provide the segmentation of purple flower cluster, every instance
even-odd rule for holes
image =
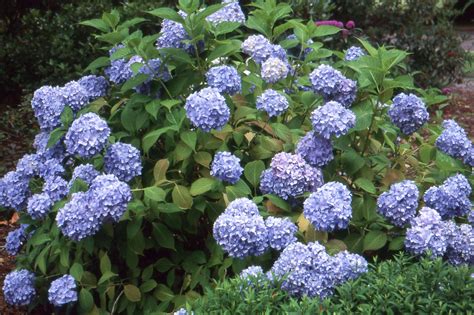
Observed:
[[[74,183],[75,179],[79,179],[83,181],[87,184],[90,185],[95,178],[101,174],[96,170],[94,166],[90,164],[83,164],[75,167],[71,179],[68,184],[68,188],[70,189]]]
[[[263,94],[257,97],[256,105],[256,109],[266,111],[270,117],[278,116],[285,112],[289,108],[289,103],[286,97],[278,92],[272,89],[268,89],[263,92]]]
[[[11,208],[17,210],[21,210],[26,204],[28,198],[30,194],[29,183],[29,179],[21,173],[14,171],[9,171],[0,181],[0,205],[7,208]]]
[[[359,59],[362,56],[366,55],[365,51],[361,48],[357,46],[352,46],[346,51],[344,59],[347,61],[351,61]]]
[[[311,119],[314,131],[315,131],[321,136],[326,139],[330,139],[331,136],[339,137],[348,133],[350,129],[355,126],[356,117],[354,113],[337,102],[331,101],[314,110],[311,115]]]
[[[68,193],[69,189],[68,188],[68,182],[61,177],[57,176],[55,177],[51,177],[47,178],[43,186],[43,193],[47,194],[52,201],[52,202],[56,202],[60,200],[65,197]]]
[[[289,72],[289,68],[287,63],[279,58],[275,57],[269,57],[262,65],[261,72],[261,76],[264,81],[268,83],[275,83],[282,79],[286,78]]]
[[[275,57],[280,59],[283,61],[287,61],[287,57],[286,52],[280,45],[274,45],[266,38],[262,35],[251,35],[242,43],[241,48],[243,52],[251,57],[256,63],[261,64],[271,57]]]
[[[445,120],[442,125],[444,129],[440,136],[436,139],[436,145],[439,150],[451,156],[451,157],[464,160],[465,163],[471,166],[474,166],[474,160],[473,156],[474,152],[474,146],[464,129],[457,124],[454,120]]]
[[[224,97],[220,94],[218,89],[212,88],[205,88],[188,96],[186,100],[185,107],[187,117],[189,118],[193,125],[207,132],[211,131],[213,129],[221,130],[230,118],[230,110],[227,105]]]
[[[213,227],[213,235],[218,244],[232,257],[239,258],[244,258],[248,256],[258,256],[263,254],[268,248],[268,233],[263,218],[258,212],[257,206],[254,203],[249,209],[249,201],[244,198],[240,198],[231,202],[228,207],[216,220]],[[238,210],[242,207],[242,211]]]
[[[283,250],[280,256],[275,262],[271,270],[274,277],[283,279],[282,288],[292,296],[301,297],[303,296],[324,298],[332,294],[334,287],[348,280],[356,278],[367,271],[367,263],[361,256],[344,252],[335,256],[331,256],[327,254],[324,247],[316,242],[305,245],[298,242],[291,244]]]
[[[70,107],[74,112],[78,112],[80,110],[89,103],[90,98],[88,93],[79,82],[75,81],[70,81],[63,87],[58,90],[61,99],[63,104]]]
[[[428,121],[429,115],[424,102],[414,94],[399,93],[393,100],[393,102],[388,111],[388,115],[394,125],[400,128],[401,132],[407,135],[412,134]]]
[[[393,224],[399,227],[403,227],[415,217],[418,206],[419,191],[414,182],[409,180],[407,180],[391,185],[389,191],[382,193],[377,200],[377,208],[380,214],[389,220]]]
[[[106,145],[111,131],[105,120],[104,120],[94,113],[88,113],[81,116],[74,121],[65,136],[64,142],[68,153],[85,158],[90,158],[102,151]]]
[[[262,173],[260,180],[260,189],[265,194],[272,193],[279,196],[285,200],[296,197],[310,191],[314,191],[323,184],[323,178],[321,170],[313,167],[306,163],[302,157],[296,154],[282,152],[275,155],[272,160],[269,168]]]
[[[265,219],[265,223],[268,233],[269,246],[276,250],[281,250],[285,248],[290,244],[297,240],[295,235],[297,231],[297,226],[288,218],[279,218],[271,216]]]
[[[130,78],[133,74],[127,61],[123,57],[118,59],[112,60],[110,66],[104,70],[105,75],[109,78],[110,81],[116,84],[121,84]],[[109,56],[111,56],[118,50],[124,48],[124,45],[120,44],[112,48],[109,52]]]
[[[352,217],[352,206],[351,208],[352,194],[343,184],[336,182],[330,182],[325,184],[310,195],[304,202],[304,215],[317,230],[331,232],[335,230],[347,228]]]
[[[115,175],[119,180],[123,181],[128,182],[133,179],[133,178],[142,174],[142,167],[140,151],[132,145],[119,142],[113,144],[108,148],[104,157],[104,169],[106,173]]]
[[[454,265],[459,265],[463,264],[472,265],[474,264],[474,231],[473,227],[467,224],[456,225],[453,221],[449,221],[445,223],[445,227],[447,236],[447,244],[446,256],[449,262]]]
[[[52,282],[48,291],[48,299],[53,305],[58,306],[62,306],[74,302],[78,301],[77,287],[75,279],[70,275],[67,274],[57,279]]]
[[[314,131],[310,131],[303,137],[299,141],[295,152],[305,159],[311,166],[316,167],[321,167],[327,164],[334,159],[332,143],[331,140],[322,137],[315,132]]]
[[[18,306],[25,306],[30,304],[36,296],[36,292],[34,284],[35,279],[35,275],[31,272],[27,270],[23,269],[13,271],[6,275],[4,282],[3,288],[3,292],[5,300],[8,304]]]
[[[89,189],[87,192],[80,192],[72,194],[71,200],[67,203],[58,212],[56,219],[58,226],[62,232],[64,234],[73,240],[78,241],[95,234],[104,222],[118,222],[120,218],[126,210],[128,203],[131,199],[131,194],[130,187],[113,175],[100,175],[93,180]]]
[[[210,68],[206,75],[207,82],[209,86],[216,89],[220,92],[226,94],[233,95],[241,92],[241,77],[237,70],[231,66],[227,66],[223,65]]]
[[[50,148],[47,147],[47,145],[50,135],[48,132],[41,132],[35,136],[33,147],[37,150],[37,154],[41,156],[42,159],[52,159],[61,160],[61,161],[65,158],[67,154],[64,145],[60,142],[57,143]]]
[[[221,180],[229,183],[234,184],[239,180],[242,174],[243,169],[240,165],[240,159],[231,153],[229,152],[217,152],[215,155],[211,165],[211,170],[210,172],[211,176],[217,177]]]
[[[188,34],[183,25],[177,22],[168,19],[164,19],[161,25],[160,35],[156,43],[157,48],[174,48],[183,49],[189,52],[193,52],[193,46],[185,41],[190,39]],[[183,18],[187,15],[181,11],[179,13]]]
[[[463,216],[471,211],[471,203],[469,197],[471,193],[471,188],[467,179],[461,174],[457,174],[445,180],[441,186],[434,186],[430,188],[425,192],[424,199],[426,206],[436,209],[442,218],[452,218],[458,216]]]
[[[221,9],[207,17],[206,20],[215,25],[217,25],[223,22],[230,22],[245,23],[246,19],[244,14],[239,4],[239,1],[235,0],[225,0],[221,2],[226,5]]]
[[[436,210],[424,206],[420,211],[418,216],[413,219],[412,218],[411,227],[407,229],[405,243],[406,250],[413,254],[418,255],[424,254],[429,250],[434,257],[443,256],[447,248],[447,239],[445,231],[445,224]]]
[[[264,274],[263,269],[259,266],[252,265],[242,271],[239,275],[240,278],[245,279],[253,278],[264,277]]]
[[[43,160],[41,164],[39,165],[38,170],[38,175],[42,178],[46,180],[50,178],[52,178],[64,175],[65,171],[64,167],[62,165],[60,160],[54,158],[50,158],[52,159]]]
[[[39,220],[45,218],[50,211],[53,205],[53,201],[47,193],[39,193],[41,194],[36,194],[29,198],[27,207],[27,211],[30,216],[34,219]]]
[[[315,93],[322,95],[325,101],[335,101],[347,108],[350,107],[355,100],[357,95],[357,87],[356,82],[347,78],[339,71],[328,65],[323,64],[311,72],[309,76],[312,87]]]
[[[32,99],[31,103],[35,116],[37,119],[41,130],[46,131],[50,131],[61,125],[60,116],[63,110],[65,105],[60,97],[59,92],[59,87],[43,86],[35,91]]]
[[[84,89],[89,100],[93,100],[98,98],[103,97],[107,94],[107,91],[109,86],[107,81],[105,77],[101,76],[92,75],[88,75],[83,77],[77,81],[82,87]]]
[[[26,224],[21,224],[20,227],[8,233],[6,240],[5,248],[8,254],[13,256],[18,254],[18,253],[21,249],[23,245],[28,239],[30,234],[25,231],[28,227],[28,225]]]
[[[34,177],[34,176],[38,175],[39,171],[42,161],[42,156],[38,154],[25,154],[17,163],[16,168],[16,172],[23,175],[28,178]]]

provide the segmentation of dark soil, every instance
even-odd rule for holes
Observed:
[[[451,101],[449,106],[444,109],[444,114],[446,118],[452,118],[456,120],[459,124],[463,126],[472,140],[474,137],[474,80],[470,79],[466,79],[464,83],[454,85],[450,87],[451,91]]]

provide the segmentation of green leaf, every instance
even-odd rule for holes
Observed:
[[[374,230],[376,231],[371,231],[366,234],[363,241],[363,245],[364,251],[371,250],[377,250],[383,247],[384,247],[387,242],[387,236],[384,232]]]
[[[125,92],[143,83],[149,79],[149,75],[147,74],[141,73],[134,76],[128,80],[123,84],[121,88],[121,92]]]
[[[35,233],[33,237],[29,240],[29,244],[34,245],[32,246],[37,246],[48,242],[52,240],[48,234]]]
[[[165,7],[161,7],[147,12],[148,13],[154,16],[155,16],[159,17],[163,19],[167,19],[183,24],[184,20],[177,12],[170,8]]]
[[[141,293],[139,289],[139,288],[134,285],[130,284],[128,284],[124,286],[124,293],[127,299],[132,302],[139,302],[141,299]]]
[[[362,157],[356,152],[352,150],[353,151],[348,151],[343,153],[341,157],[342,157],[342,160],[343,168],[349,175],[353,175],[363,167],[364,167],[365,163],[365,159]]]
[[[158,183],[164,180],[166,180],[166,174],[168,170],[170,163],[168,159],[161,159],[155,164],[153,172],[154,176],[155,182]]]
[[[159,202],[165,201],[166,196],[166,192],[161,188],[154,186],[150,187],[148,187],[144,189],[144,194],[146,198]]]
[[[241,42],[237,40],[232,40],[234,41],[228,41],[224,44],[216,47],[216,48],[212,50],[207,59],[211,61],[224,56],[228,56],[236,52],[240,49]]]
[[[235,185],[231,186],[226,186],[226,191],[229,201],[231,201],[241,197],[246,197],[251,194],[251,191],[247,184],[242,180],[239,180]]]
[[[92,294],[86,289],[84,288],[82,288],[79,294],[79,305],[82,310],[86,312],[87,312],[91,311],[94,305],[94,302]]]
[[[313,33],[313,36],[318,37],[322,37],[326,36],[333,35],[341,31],[341,29],[337,27],[329,25],[321,25],[316,27]]]
[[[365,130],[369,128],[372,121],[373,111],[373,109],[369,102],[364,102],[362,103],[352,107],[351,109],[354,113],[356,116],[356,124],[354,128],[352,128],[352,130],[357,131]]]
[[[202,151],[200,151],[193,155],[194,160],[199,164],[207,168],[209,168],[209,166],[212,160],[212,157],[210,153]]]
[[[215,28],[215,29],[213,32],[216,37],[220,35],[221,35],[233,32],[235,30],[241,26],[241,23],[237,22],[220,22]]]
[[[79,22],[80,25],[89,26],[97,29],[105,33],[106,31],[107,33],[110,29],[108,25],[101,19],[89,19],[91,20],[87,20]]]
[[[153,234],[155,239],[158,243],[162,247],[175,250],[175,244],[173,235],[171,232],[164,224],[160,223],[153,223]]]
[[[79,282],[80,281],[81,281],[84,271],[82,265],[76,262],[74,262],[69,271],[69,274],[74,277],[75,280]]]
[[[161,106],[161,104],[159,100],[154,100],[145,105],[145,109],[150,115],[156,119],[157,119],[158,112]]]
[[[263,196],[270,200],[273,204],[279,208],[289,212],[290,210],[291,212],[291,206],[283,199],[275,195],[269,194]]]
[[[63,125],[65,126],[69,126],[72,122],[74,119],[74,114],[72,110],[69,106],[65,106],[62,113],[61,114],[60,119]]]
[[[400,236],[393,239],[389,242],[389,250],[392,251],[398,251],[404,248],[405,237],[404,236]]]
[[[194,62],[193,60],[184,50],[176,48],[160,48],[159,51],[163,54],[175,60],[180,61],[187,64],[191,64],[191,66]]]
[[[168,126],[170,127],[166,127],[155,130],[151,132],[150,132],[143,137],[142,143],[142,147],[145,153],[147,153],[156,142],[162,134],[163,134],[169,131],[176,131],[178,130],[178,126]]]
[[[190,194],[193,196],[201,195],[211,190],[216,186],[217,182],[215,179],[211,178],[200,178],[192,183],[190,190]]]
[[[151,279],[150,279],[146,281],[140,286],[140,291],[144,293],[150,292],[152,290],[157,286],[157,282],[155,280]]]
[[[372,56],[377,56],[378,54],[378,53],[377,49],[372,46],[369,42],[359,38],[357,38],[359,41],[364,47],[367,52]]]
[[[426,144],[422,144],[419,148],[419,153],[420,161],[426,164],[428,164],[432,161],[435,156],[435,149],[432,145]]]
[[[162,284],[159,284],[156,291],[154,295],[158,300],[163,302],[167,302],[171,301],[174,297],[174,293],[169,288]]]
[[[110,60],[108,57],[104,57],[104,56],[96,59],[89,64],[84,71],[84,72],[93,71],[97,69],[97,68],[101,68],[109,65],[110,64]]]
[[[193,199],[187,187],[180,185],[176,185],[173,190],[172,193],[172,199],[174,203],[178,205],[181,209],[190,209],[193,203]]]
[[[195,150],[196,143],[197,139],[197,135],[196,132],[192,131],[186,131],[180,134],[180,136],[181,140],[193,150]]]
[[[108,253],[104,253],[100,260],[100,269],[102,273],[103,274],[107,272],[107,271],[111,271],[111,262],[107,254]]]
[[[263,172],[265,168],[265,164],[262,161],[258,160],[247,163],[244,169],[244,173],[245,177],[253,187],[258,187],[258,185],[260,181],[260,176],[262,172]]]
[[[369,180],[361,177],[361,178],[356,179],[354,183],[356,186],[370,193],[374,194],[376,193],[376,189],[373,183]]]
[[[58,128],[57,128],[50,133],[49,139],[47,144],[47,148],[50,148],[57,144],[61,138],[65,135],[66,131],[64,129]]]
[[[100,285],[106,282],[112,278],[118,275],[110,271],[105,271],[107,272],[103,273],[99,280],[97,284]]]

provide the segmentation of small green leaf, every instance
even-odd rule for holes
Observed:
[[[365,163],[365,159],[362,157],[356,152],[352,150],[353,151],[348,151],[343,153],[341,157],[342,157],[342,162],[344,169],[349,175],[353,175],[363,167],[364,167]]]
[[[193,196],[201,195],[211,190],[216,186],[217,182],[215,179],[211,178],[200,178],[192,183],[190,190],[190,194]]]
[[[361,178],[356,179],[354,183],[356,186],[370,193],[374,194],[376,193],[376,189],[373,183],[369,180],[361,177]]]
[[[286,201],[279,197],[275,195],[269,194],[263,196],[270,200],[273,204],[279,208],[289,212],[290,210],[291,212],[291,207]]]
[[[197,139],[197,135],[196,132],[192,131],[186,131],[180,134],[180,136],[181,140],[193,150],[195,150],[196,143]]]
[[[76,262],[71,266],[69,273],[73,276],[76,281],[81,281],[84,271],[82,265]]]
[[[94,305],[94,302],[92,294],[86,289],[84,288],[82,288],[79,294],[79,305],[82,310],[86,312],[87,312],[91,311]]]
[[[210,153],[202,151],[200,151],[193,155],[194,160],[199,164],[207,168],[209,168],[209,166],[212,160],[212,157]]]
[[[327,25],[321,25],[316,27],[313,33],[313,36],[318,37],[322,37],[326,36],[333,35],[341,31],[341,29],[335,26]]]
[[[157,286],[157,282],[155,280],[151,279],[150,279],[146,281],[140,286],[140,291],[144,293],[150,292],[152,290]]]
[[[62,113],[61,114],[60,119],[63,125],[65,126],[69,126],[72,122],[74,119],[74,114],[72,110],[69,106],[65,106]]]
[[[173,235],[171,232],[164,224],[160,223],[153,223],[153,232],[152,232],[156,241],[157,241],[159,245],[165,248],[171,249],[175,250],[175,244]]]
[[[101,258],[100,261],[100,269],[102,273],[103,274],[107,272],[107,271],[111,271],[111,262],[107,254],[108,253],[104,253]]]
[[[161,104],[159,100],[153,100],[145,105],[145,109],[150,115],[156,119],[157,119],[158,112],[161,106]]]
[[[393,239],[389,242],[389,250],[392,251],[398,251],[404,248],[405,237],[404,236],[400,236]]]
[[[169,167],[170,163],[168,159],[161,159],[155,164],[153,172],[155,181],[156,183],[166,180],[166,174]]]
[[[247,179],[252,186],[257,187],[260,181],[260,176],[262,172],[263,172],[265,168],[265,164],[262,161],[258,160],[247,163],[244,169],[244,175],[246,179]]]
[[[109,31],[110,31],[110,29],[106,23],[101,19],[92,19],[88,20],[79,22],[80,25],[89,26],[97,29],[105,33]]]
[[[159,300],[163,302],[167,302],[171,301],[174,297],[174,293],[169,288],[162,284],[159,284],[157,288],[157,290],[154,295]]]
[[[64,129],[58,128],[54,130],[50,133],[49,139],[47,144],[47,148],[50,148],[57,144],[60,140],[65,134],[66,132]]]
[[[193,199],[187,187],[180,185],[176,185],[173,190],[172,193],[172,198],[174,203],[178,205],[181,209],[190,209],[193,203]]]
[[[164,7],[162,7],[146,12],[154,16],[161,17],[159,18],[171,20],[183,24],[184,20],[177,12],[170,8]]]
[[[371,250],[377,250],[383,247],[387,242],[387,236],[384,232],[375,230],[376,231],[371,231],[366,234],[364,238],[363,245],[364,251]]]
[[[139,289],[139,288],[134,285],[130,284],[128,284],[124,286],[124,293],[128,300],[132,302],[139,302],[141,299],[141,293]]]
[[[159,138],[160,136],[169,131],[176,131],[178,130],[178,126],[168,126],[170,127],[166,127],[155,130],[151,132],[150,132],[143,137],[142,146],[143,149],[146,154],[156,142]]]

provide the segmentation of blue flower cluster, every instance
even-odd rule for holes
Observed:
[[[260,180],[260,189],[264,194],[271,193],[275,194],[286,200],[299,196],[306,192],[314,191],[323,184],[323,177],[320,169],[313,167],[306,163],[302,157],[296,154],[282,152],[277,154],[273,157],[269,168],[262,173]]]
[[[34,285],[35,277],[33,273],[27,270],[19,270],[13,271],[6,275],[4,282],[3,288],[3,292],[4,296],[6,302],[11,305],[22,306],[26,306],[32,302],[36,295],[36,291]]]
[[[126,210],[128,203],[131,199],[131,194],[130,187],[113,175],[100,175],[93,180],[87,192],[80,192],[72,194],[71,200],[62,207],[58,212],[56,219],[58,226],[62,232],[64,234],[73,240],[78,241],[95,234],[105,222],[118,222],[120,218]]]
[[[209,86],[218,90],[219,92],[231,95],[233,95],[241,92],[241,77],[237,70],[233,67],[224,65],[222,66],[217,66],[210,68],[206,75],[207,82]]]
[[[183,25],[177,22],[168,19],[164,19],[161,25],[161,29],[159,38],[157,39],[156,46],[158,48],[174,48],[183,49],[189,52],[193,52],[193,46],[185,41],[190,39],[188,34]],[[187,15],[181,11],[179,13],[183,18]]]
[[[279,45],[274,45],[266,38],[262,35],[251,35],[242,43],[241,48],[243,52],[251,57],[255,62],[259,64],[263,64],[268,58],[273,57],[279,58],[283,61],[287,61],[287,55],[285,50]]]
[[[469,197],[471,193],[471,188],[467,179],[461,174],[457,174],[445,180],[441,186],[434,186],[430,188],[425,192],[424,199],[426,206],[430,207],[438,211],[442,218],[452,218],[458,216],[463,216],[471,211],[471,203]]]
[[[216,220],[213,227],[213,235],[218,244],[232,257],[239,258],[244,258],[253,255],[258,256],[263,254],[268,248],[268,233],[262,216],[258,213],[250,214],[243,212],[240,213],[236,210],[241,207],[246,210],[250,204],[242,198],[235,200],[229,204],[230,211],[224,211]],[[255,204],[254,210],[257,208]]]
[[[393,102],[388,111],[388,115],[394,125],[398,127],[404,135],[409,135],[413,133],[429,120],[429,115],[424,102],[414,94],[399,93],[393,100]]]
[[[445,223],[445,227],[447,236],[447,245],[446,256],[449,262],[454,265],[462,265],[460,264],[474,265],[474,228],[470,225],[466,224],[456,225],[454,221],[449,221]]]
[[[227,105],[224,97],[219,92],[217,89],[208,87],[203,89],[188,96],[186,100],[185,107],[187,117],[189,118],[193,125],[207,132],[211,131],[213,129],[221,130],[228,121],[230,117],[230,110]]]
[[[69,188],[68,187],[68,182],[61,177],[57,176],[55,177],[51,177],[47,178],[43,186],[43,193],[47,194],[52,201],[56,202],[60,200],[65,197],[68,193]]]
[[[188,313],[186,309],[184,308],[180,308],[179,310],[174,312],[173,315],[194,315],[194,312]]]
[[[304,215],[308,220],[317,230],[330,232],[339,229],[347,228],[352,217],[352,206],[351,208],[352,194],[343,184],[336,182],[330,182],[325,184],[310,195],[304,202]]]
[[[60,116],[63,110],[65,105],[59,95],[59,88],[50,86],[43,86],[34,92],[31,104],[36,118],[42,131],[51,131],[57,127],[61,125]]]
[[[108,148],[104,157],[104,169],[106,173],[115,175],[119,180],[123,181],[128,182],[133,179],[133,178],[142,174],[142,167],[140,151],[132,145],[124,143],[118,142],[113,144]]]
[[[409,180],[407,180],[391,185],[390,189],[380,195],[377,201],[377,208],[380,214],[387,218],[390,222],[396,226],[401,227],[405,226],[408,223],[415,217],[418,206],[419,191],[414,182]]]
[[[21,224],[20,227],[8,233],[6,240],[5,248],[8,254],[13,256],[18,254],[18,253],[21,249],[23,245],[28,239],[30,234],[25,231],[28,227],[28,225],[26,224]]]
[[[101,174],[96,170],[94,166],[90,164],[83,164],[75,167],[71,179],[68,184],[68,188],[70,189],[74,183],[76,179],[79,179],[83,181],[87,184],[90,185],[95,178]]]
[[[57,279],[52,282],[48,291],[48,299],[53,305],[58,306],[62,306],[74,302],[78,301],[77,287],[75,279],[70,275],[67,274]]]
[[[48,159],[54,159],[62,161],[67,155],[64,145],[60,142],[57,143],[50,148],[47,147],[47,145],[50,135],[48,132],[40,132],[34,139],[33,147],[37,150],[37,154],[41,156],[41,158]]]
[[[264,275],[263,269],[260,266],[252,265],[243,270],[239,275],[240,278],[245,279],[263,277]]]
[[[357,95],[357,87],[356,82],[347,78],[339,71],[328,65],[323,64],[311,72],[309,76],[313,90],[318,94],[322,95],[325,101],[335,101],[346,107],[350,107],[355,100]]]
[[[52,208],[53,204],[53,200],[49,196],[47,193],[42,193],[36,194],[29,198],[27,207],[27,211],[30,216],[34,219],[39,220],[45,218]]]
[[[270,117],[278,116],[285,112],[289,108],[289,103],[286,97],[278,92],[272,89],[268,89],[263,92],[263,94],[257,97],[256,105],[256,109],[266,111]]]
[[[264,81],[268,83],[275,83],[282,79],[286,78],[289,72],[289,68],[287,63],[279,58],[275,57],[269,57],[262,65],[261,72],[261,76]]]
[[[314,130],[322,137],[328,139],[332,136],[339,137],[348,133],[350,129],[355,126],[356,118],[355,114],[351,111],[343,106],[339,102],[331,101],[314,110],[311,115],[311,119]]]
[[[407,229],[405,243],[406,250],[413,254],[418,255],[424,254],[429,250],[434,257],[443,256],[447,248],[447,237],[445,231],[445,224],[436,210],[424,206],[420,211],[418,216],[413,219],[412,218],[411,227]]]
[[[258,216],[259,214],[258,208],[256,204],[254,202],[247,198],[238,198],[231,202],[230,202],[225,210],[226,215],[235,216],[243,215],[248,216]]]
[[[39,175],[39,170],[42,164],[42,157],[38,154],[25,154],[17,163],[16,168],[16,172],[23,175],[28,178],[31,178],[37,175]]]
[[[351,253],[345,250],[338,253],[334,256],[335,264],[335,274],[334,272],[335,280],[335,285],[339,285],[345,282],[356,279],[363,274],[368,272],[368,264],[366,260],[360,255]]]
[[[120,84],[123,83],[130,78],[134,74],[131,70],[127,61],[123,58],[112,60],[110,66],[103,71],[110,81],[116,84]],[[112,55],[120,49],[124,48],[124,45],[120,44],[112,48],[109,52],[109,56],[112,57]]]
[[[86,92],[86,94],[89,100],[93,100],[105,96],[107,92],[109,86],[107,81],[105,77],[101,76],[92,75],[88,75],[83,77],[77,81],[83,88]]]
[[[359,59],[362,56],[366,55],[365,51],[360,47],[356,46],[352,46],[346,51],[344,59],[347,61],[351,61]]]
[[[80,110],[89,103],[89,97],[88,93],[79,82],[75,81],[70,81],[63,87],[58,90],[61,99],[63,104],[69,106],[74,112],[78,112]]]
[[[64,167],[62,165],[60,160],[53,158],[45,160],[41,159],[42,161],[40,162],[42,162],[39,166],[37,171],[39,176],[44,179],[47,180],[51,178],[53,178],[64,175],[65,171]]]
[[[90,158],[102,151],[106,145],[111,132],[105,120],[104,120],[94,113],[86,113],[78,118],[73,122],[65,136],[64,142],[68,153],[85,158]]]
[[[310,131],[303,137],[299,141],[295,152],[305,159],[311,166],[316,167],[321,167],[327,164],[334,159],[332,143],[330,139],[323,138],[314,131]]]
[[[297,241],[295,234],[297,231],[297,226],[288,218],[279,218],[271,216],[265,219],[265,223],[268,233],[269,246],[276,250],[281,250],[285,248],[290,244]]]
[[[215,155],[211,165],[211,170],[210,172],[211,176],[217,177],[221,180],[229,183],[234,184],[239,180],[242,174],[243,169],[240,165],[240,159],[231,153],[229,152],[217,152]]]
[[[363,273],[367,271],[367,264],[362,257],[354,254],[342,253],[335,256],[331,256],[327,254],[324,247],[317,242],[309,243],[306,245],[296,242],[291,244],[283,250],[280,256],[275,262],[271,270],[274,277],[283,278],[282,289],[293,296],[300,297],[304,296],[324,298],[332,294],[334,287],[350,279],[354,279]]]
[[[29,180],[26,176],[19,172],[11,171],[6,173],[2,179],[0,179],[0,205],[1,205],[7,208],[12,208],[18,211],[22,209],[26,204],[28,198],[30,194],[29,184]]]
[[[245,23],[246,19],[244,14],[239,4],[239,1],[235,0],[225,0],[221,2],[226,5],[216,12],[208,16],[206,20],[215,25],[217,25],[223,22],[230,22]]]
[[[464,160],[465,163],[471,166],[474,166],[473,161],[474,146],[464,129],[457,124],[454,120],[445,120],[442,125],[444,129],[440,136],[436,139],[436,145],[439,150],[449,155],[454,158]]]

